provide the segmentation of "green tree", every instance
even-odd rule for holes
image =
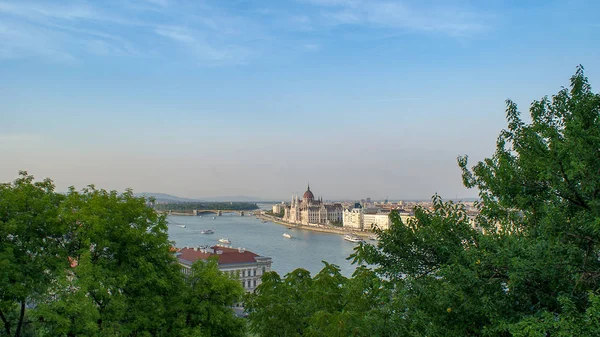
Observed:
[[[302,332],[306,325],[306,319],[309,314],[309,310],[302,302],[312,283],[312,279],[309,272],[303,269],[297,269],[286,275],[283,280],[276,272],[269,272],[262,276],[262,282],[255,291],[255,294],[250,295],[246,298],[245,307],[249,311],[250,329],[261,336],[297,336]]]
[[[445,202],[438,196],[433,196],[433,209],[416,208],[414,217],[403,223],[397,212],[390,215],[392,224],[389,230],[375,230],[379,237],[378,245],[360,244],[352,257],[355,262],[373,266],[373,270],[360,267],[350,280],[343,277],[329,264],[314,279],[301,269],[281,279],[275,274],[268,274],[249,301],[251,330],[262,336],[274,335],[345,336],[355,335],[396,336],[599,336],[600,234],[600,95],[593,93],[582,68],[578,67],[569,87],[561,90],[554,96],[533,102],[530,109],[530,122],[523,121],[514,102],[507,100],[508,127],[499,134],[495,154],[469,169],[467,157],[458,157],[465,186],[479,189],[478,216],[471,218],[463,205]]]
[[[313,279],[305,269],[297,269],[281,279],[277,273],[271,272],[263,276],[263,281],[254,294],[247,296],[246,307],[250,312],[249,317],[251,330],[261,336],[297,336],[301,335],[312,336],[379,336],[386,335],[386,314],[382,307],[382,299],[387,298],[382,282],[372,271],[360,266],[351,279],[342,276],[338,267],[325,262],[325,266]]]
[[[35,306],[41,296],[45,294],[50,284],[56,280],[57,274],[68,265],[66,253],[62,248],[65,243],[65,223],[59,216],[59,206],[64,197],[54,192],[54,186],[51,180],[47,179],[41,182],[35,182],[33,177],[22,171],[14,182],[0,185],[0,318],[3,324],[2,333],[11,336],[20,336],[27,322],[26,311],[28,307]]]
[[[231,278],[219,270],[216,259],[210,259],[206,261],[197,261],[192,266],[190,275],[186,277],[185,283],[182,293],[182,301],[179,306],[178,319],[178,327],[182,336],[245,336],[246,321],[235,316],[231,307],[242,300],[244,291],[238,280]]]
[[[147,207],[145,199],[134,197],[131,191],[120,194],[115,191],[109,192],[90,186],[81,192],[71,189],[61,206],[61,216],[70,225],[68,255],[79,264],[65,275],[73,290],[64,297],[49,295],[43,309],[67,307],[72,309],[78,305],[65,305],[61,302],[82,299],[78,304],[86,308],[92,304],[95,309],[88,318],[94,318],[99,335],[166,335],[169,330],[169,312],[177,298],[177,288],[181,283],[181,276],[168,240],[166,219]],[[60,326],[71,334],[80,329],[81,324],[88,326],[90,322],[81,322],[82,318],[77,311],[71,311],[72,315],[68,321],[69,327]],[[65,318],[68,311],[54,317]],[[47,322],[51,316],[42,316]],[[59,327],[58,321],[50,322]],[[52,330],[50,335],[56,335]]]
[[[172,243],[168,240],[166,219],[147,206],[148,200],[134,197],[132,191],[121,193],[99,190],[92,185],[79,192],[72,188],[66,195],[55,193],[52,181],[34,182],[33,177],[22,171],[20,178],[13,183],[0,185],[0,316],[3,325],[0,335],[21,336],[242,336],[246,325],[235,317],[230,306],[244,293],[239,283],[219,272],[216,262],[194,264],[192,277],[183,277],[172,249]]]
[[[381,232],[378,247],[363,245],[358,250],[355,259],[377,265],[376,272],[387,279],[395,294],[391,306],[398,317],[393,321],[398,330],[415,335],[499,335],[538,336],[583,334],[595,335],[597,328],[591,328],[598,320],[597,299],[600,277],[600,151],[600,95],[593,93],[581,66],[571,80],[571,85],[552,97],[533,102],[530,109],[531,122],[527,123],[522,120],[515,104],[507,100],[508,127],[500,133],[495,154],[469,169],[466,156],[458,159],[465,186],[478,189],[481,200],[479,204],[480,214],[473,223],[461,206],[442,202],[441,198],[434,196],[434,211],[417,209],[414,219],[403,224],[398,216],[392,215],[393,224],[389,231]]]

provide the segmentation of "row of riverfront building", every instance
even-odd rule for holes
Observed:
[[[391,223],[389,216],[391,211],[398,211],[404,220],[410,216],[410,213],[400,210],[396,210],[381,208],[364,208],[359,202],[352,205],[343,205],[340,203],[325,203],[322,198],[315,199],[309,185],[301,200],[297,195],[293,196],[291,202],[288,204],[284,202],[273,205],[272,210],[274,214],[283,214],[283,220],[290,223],[310,226],[333,225],[341,226],[353,230],[370,230],[375,226],[383,230],[388,229]]]

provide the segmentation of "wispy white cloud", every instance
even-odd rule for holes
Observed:
[[[252,52],[241,47],[233,45],[224,45],[216,46],[208,42],[206,37],[202,36],[199,32],[194,31],[181,27],[173,26],[171,27],[162,27],[155,30],[156,34],[172,40],[178,43],[191,53],[198,63],[210,66],[226,64],[244,64],[251,55]]]
[[[319,44],[313,43],[308,43],[303,45],[304,49],[311,52],[316,52],[321,50],[321,46]]]
[[[84,19],[90,19],[95,17],[93,10],[86,5],[82,4],[62,5],[27,2],[16,3],[0,2],[0,13],[10,14],[16,16],[33,19],[43,17],[69,20]]]
[[[365,103],[370,102],[368,103],[384,102],[403,101],[416,101],[426,99],[422,97],[398,97],[396,98],[376,99],[355,101],[357,102],[361,102]]]
[[[467,6],[451,5],[447,2],[429,2],[425,3],[405,1],[357,0],[306,0],[306,3],[320,9],[319,13],[324,20],[324,24],[333,26],[346,25],[357,25],[426,32],[434,32],[451,36],[463,36],[484,31],[487,27],[485,21],[488,16]]]
[[[186,33],[184,29],[177,27],[163,27],[155,29],[155,31],[157,34],[185,44],[192,44],[196,43],[196,39],[188,33]]]
[[[61,2],[50,2],[39,0],[25,0],[12,2],[0,0],[0,58],[42,57],[52,61],[67,62],[85,61],[88,53],[108,57],[154,57],[175,60],[183,54],[182,62],[194,62],[200,65],[244,64],[263,53],[269,53],[278,48],[298,52],[321,52],[336,29],[349,26],[378,30],[361,35],[367,38],[377,39],[382,34],[413,33],[432,33],[455,37],[464,37],[486,29],[485,16],[466,5],[451,6],[441,2],[420,3],[409,0],[291,0],[295,5],[252,9],[218,1],[191,2],[175,0],[129,0],[123,3],[116,0],[98,2],[89,0],[68,0]],[[177,44],[177,48],[161,48],[163,41],[170,41]]]
[[[44,30],[26,25],[0,23],[0,59],[9,59],[32,58],[42,57],[49,60],[62,63],[77,63],[78,59],[54,41],[62,39],[61,34],[50,34]]]
[[[85,53],[107,56],[125,57],[149,55],[172,58],[171,50],[161,50],[157,53],[150,42],[159,38],[167,38],[178,43],[182,52],[194,56],[200,65],[242,64],[255,53],[243,43],[245,38],[257,30],[241,18],[201,4],[194,7],[204,15],[172,6],[172,0],[138,0],[127,2],[128,6],[120,7],[116,4],[103,7],[107,3],[96,3],[83,0],[75,2],[51,3],[25,0],[17,3],[8,2],[0,0],[0,20],[3,24],[0,33],[0,58],[20,58],[35,55],[44,57],[50,60],[73,61],[79,58],[85,59]],[[153,7],[153,15],[144,15],[147,9]],[[178,24],[182,18],[186,25],[178,26],[168,24]],[[133,31],[137,35],[134,40],[129,33]]]
[[[147,2],[151,4],[160,6],[165,7],[169,5],[170,5],[171,1],[167,0],[144,0],[142,1]]]

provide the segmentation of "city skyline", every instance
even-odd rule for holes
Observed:
[[[14,181],[19,170],[26,170],[40,179],[51,177],[59,190],[95,184],[98,188],[163,193],[190,198],[246,195],[271,200],[289,200],[292,192],[301,192],[308,181],[324,199],[428,199],[436,192],[446,199],[477,197],[477,191],[464,189],[455,157],[469,154],[471,164],[492,155],[499,132],[504,126],[504,99],[514,99],[525,116],[532,101],[566,86],[577,65],[582,63],[594,89],[600,81],[600,27],[596,17],[600,4],[594,1],[505,3],[500,1],[473,3],[466,1],[394,1],[324,0],[200,2],[168,0],[90,1],[0,1],[0,182]]]

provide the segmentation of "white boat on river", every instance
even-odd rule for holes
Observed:
[[[344,240],[349,241],[354,243],[358,243],[363,242],[363,239],[356,235],[351,234],[348,234],[344,235]]]

